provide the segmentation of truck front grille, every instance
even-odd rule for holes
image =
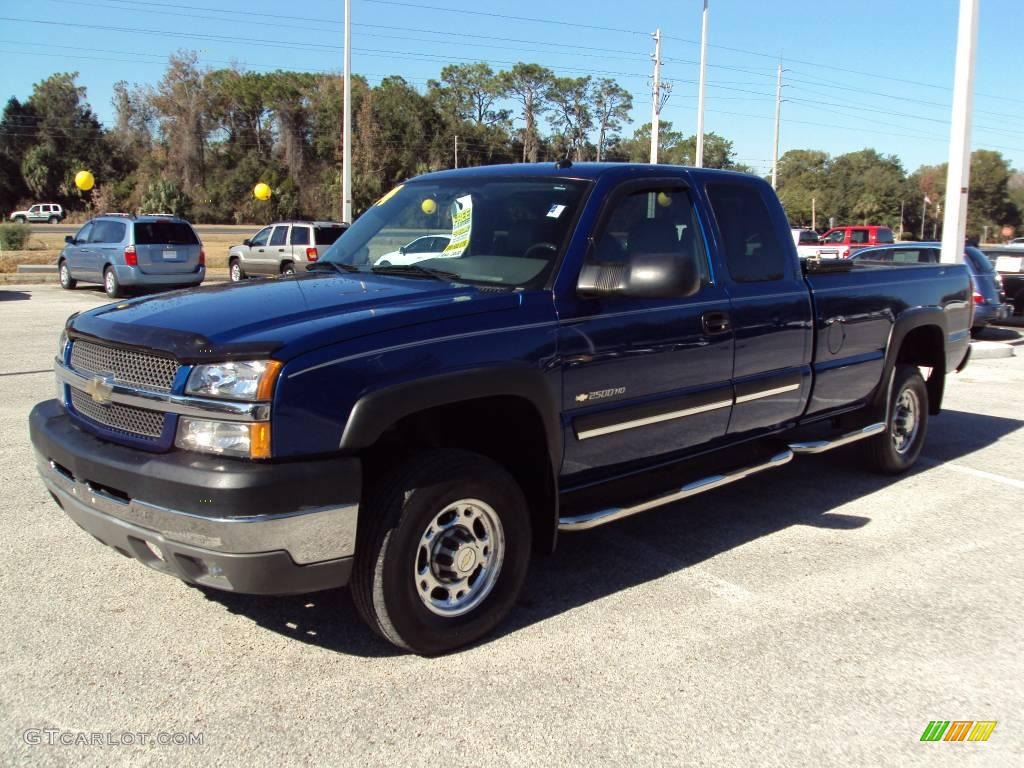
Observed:
[[[175,376],[181,365],[175,360],[125,349],[106,346],[79,340],[72,343],[70,366],[82,374],[113,374],[116,382],[135,386],[154,391],[169,392]]]
[[[164,413],[116,403],[108,404],[101,404],[94,401],[91,396],[71,386],[71,404],[78,414],[95,423],[112,430],[136,437],[155,439],[162,435],[165,417]]]

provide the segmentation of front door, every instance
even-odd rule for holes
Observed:
[[[563,362],[564,475],[581,478],[593,471],[614,472],[617,465],[674,454],[726,435],[732,404],[733,336],[728,324],[729,298],[715,279],[707,255],[704,236],[689,193],[682,182],[669,179],[663,182],[630,183],[619,189],[605,209],[586,258],[589,264],[625,264],[640,253],[695,254],[702,274],[700,292],[690,297],[650,299],[628,297],[585,299],[575,295],[560,298],[559,352]]]
[[[267,252],[268,243],[273,227],[265,227],[256,234],[250,241],[248,248],[248,253],[245,260],[244,267],[245,271],[250,274],[266,274],[269,268],[269,256]]]

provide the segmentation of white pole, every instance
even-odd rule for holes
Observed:
[[[975,49],[977,39],[978,19],[978,0],[961,0],[960,5],[950,139],[941,258],[942,263],[963,263],[970,169],[970,148]]]
[[[457,170],[459,166],[458,159],[458,135],[455,135],[454,150],[454,165]]]
[[[699,82],[695,162],[695,167],[703,167],[704,135],[704,106],[706,83],[706,62],[708,19],[708,0],[704,0],[703,6]]]
[[[779,145],[781,106],[782,70],[781,58],[778,66],[777,79],[775,118],[771,183],[773,189],[777,189],[777,177]]]
[[[653,164],[658,162],[659,129],[660,115],[660,94],[661,90],[660,81],[661,49],[661,41],[660,28],[658,28],[653,35],[655,42],[654,64],[652,98],[652,117],[650,162]]]
[[[812,230],[816,231],[816,198],[812,197]]]
[[[351,188],[352,176],[351,172],[352,142],[351,81],[351,37],[350,6],[351,0],[344,0],[344,74],[343,97],[344,101],[343,110],[343,151],[342,196],[343,200],[342,213],[342,220],[347,223],[352,223],[352,193]]]

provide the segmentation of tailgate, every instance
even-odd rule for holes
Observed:
[[[193,230],[187,223],[178,221],[157,221],[134,223],[134,239],[139,268],[142,273],[161,275],[190,273],[195,271],[199,264],[201,245]]]

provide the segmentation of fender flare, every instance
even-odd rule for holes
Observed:
[[[385,430],[403,418],[431,408],[495,396],[515,396],[526,400],[537,410],[543,425],[553,478],[557,478],[563,455],[561,422],[557,396],[546,383],[542,372],[532,368],[508,365],[452,372],[413,380],[370,392],[359,399],[352,408],[338,447],[343,451],[354,451],[373,445]]]
[[[898,316],[891,331],[886,351],[885,361],[879,386],[872,401],[872,409],[878,409],[884,418],[888,411],[889,384],[895,369],[899,351],[907,335],[912,331],[922,327],[936,326],[942,334],[942,361],[945,368],[945,353],[947,334],[946,315],[940,307],[934,306],[909,308]],[[939,412],[944,389],[946,370],[941,377],[929,377],[929,410],[933,415]]]

